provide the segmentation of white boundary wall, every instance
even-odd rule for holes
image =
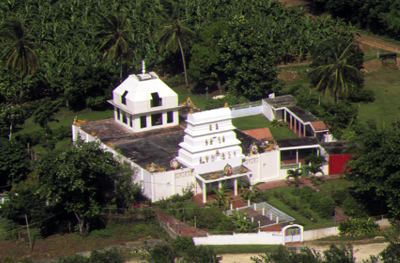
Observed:
[[[258,115],[263,113],[263,108],[261,101],[257,101],[253,102],[242,104],[232,106],[231,109],[232,118],[236,118],[250,116]]]
[[[331,236],[337,236],[339,235],[339,231],[338,227],[331,227],[327,228],[317,229],[304,231],[304,237],[303,235],[304,241],[308,241],[315,240]]]
[[[283,235],[279,232],[260,232],[256,233],[234,233],[231,235],[209,235],[206,237],[194,237],[193,240],[196,245],[231,245],[250,244],[254,245],[273,244],[284,244],[284,240]]]

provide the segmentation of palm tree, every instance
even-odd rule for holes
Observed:
[[[172,15],[173,18],[164,25],[160,33],[159,41],[161,45],[160,46],[161,50],[169,50],[173,52],[177,52],[179,48],[181,56],[183,69],[184,70],[185,82],[187,88],[188,86],[188,81],[186,63],[185,54],[183,44],[189,42],[190,38],[194,36],[194,32],[186,25],[184,20],[181,20],[177,14],[178,13],[177,8],[173,8],[173,12],[176,13]]]
[[[102,39],[100,49],[103,53],[103,58],[108,59],[115,61],[119,64],[120,68],[120,81],[122,81],[122,73],[123,61],[128,55],[130,51],[129,44],[132,39],[132,36],[127,17],[122,13],[117,14],[113,14],[107,17],[104,17],[101,26],[100,32],[98,33],[98,37]]]
[[[325,94],[328,90],[333,97],[336,104],[339,97],[348,94],[350,90],[353,80],[360,78],[361,73],[359,69],[349,63],[349,58],[353,55],[352,48],[355,43],[351,42],[343,49],[343,45],[338,45],[334,53],[334,58],[326,63],[317,67],[313,69],[311,73],[315,75],[317,82],[316,88]]]
[[[296,188],[297,187],[299,187],[300,183],[300,179],[303,174],[303,172],[301,168],[296,168],[298,169],[294,169],[288,170],[287,175],[287,180],[290,180],[292,178],[294,180]]]
[[[19,104],[22,96],[22,91],[23,81],[26,76],[34,74],[38,68],[38,59],[34,47],[34,43],[33,39],[29,33],[25,28],[22,21],[18,19],[10,19],[3,24],[0,31],[0,35],[3,46],[3,51],[1,54],[1,58],[9,69],[15,72],[20,78],[20,88],[16,90],[12,100],[8,106],[11,109],[10,116],[9,140],[11,140],[14,127],[16,123],[16,119],[18,119],[22,116]]]
[[[36,53],[34,49],[34,44],[33,39],[30,34],[26,30],[22,21],[18,19],[12,19],[4,23],[1,30],[1,38],[4,43],[2,55],[2,58],[5,62],[7,67],[21,74],[21,78],[22,80],[25,76],[34,74],[38,68],[38,59]]]

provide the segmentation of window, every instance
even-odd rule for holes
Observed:
[[[121,109],[117,108],[117,119],[120,120],[120,114],[121,116],[120,110]]]
[[[151,115],[151,122],[152,126],[155,126],[162,125],[162,115],[161,113],[159,114],[155,114]]]
[[[158,93],[156,92],[152,93],[151,94],[151,98],[152,96],[151,103],[151,107],[155,107],[162,106],[162,99],[160,98]]]
[[[147,121],[146,116],[141,116],[140,119],[140,127],[142,128],[146,128],[147,126]]]
[[[123,95],[121,97],[121,103],[125,105],[126,105],[126,97],[128,93],[128,91],[124,91]]]
[[[127,124],[128,123],[128,119],[125,113],[122,113],[122,119],[123,123]]]
[[[130,127],[133,127],[132,118],[131,114],[130,116],[129,114],[129,123]]]
[[[175,112],[171,111],[169,112],[167,112],[167,123],[172,123],[173,121],[173,113]]]
[[[217,131],[219,128],[218,124],[219,123],[215,124],[216,128]]]
[[[212,131],[212,125],[210,123],[209,128],[209,130]]]

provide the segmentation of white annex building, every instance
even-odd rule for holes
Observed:
[[[90,122],[79,120],[75,121],[72,127],[74,141],[80,139],[87,142],[96,141],[107,151],[111,152],[122,162],[130,164],[134,169],[134,181],[142,186],[143,193],[154,202],[191,189],[197,194],[202,194],[202,201],[206,202],[208,193],[224,184],[232,188],[234,196],[238,194],[238,180],[246,180],[252,185],[257,183],[285,179],[288,170],[306,165],[306,157],[313,155],[322,155],[328,161],[331,154],[337,154],[340,147],[336,147],[326,125],[307,112],[296,106],[292,96],[273,97],[242,107],[226,107],[207,111],[193,112],[187,104],[180,106],[177,94],[153,72],[147,73],[143,70],[141,74],[131,75],[113,90],[113,99],[108,102],[114,107],[114,118],[110,119]],[[264,115],[270,121],[276,120],[287,123],[288,127],[299,138],[277,141],[272,138],[267,128],[245,131],[237,130],[232,123],[232,118],[260,114]],[[323,166],[325,175],[330,173],[329,162]]]

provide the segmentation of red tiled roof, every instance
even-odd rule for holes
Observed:
[[[256,129],[246,130],[242,132],[260,141],[266,141],[264,140],[271,141],[273,140],[273,137],[269,129],[270,128],[258,128]]]
[[[311,122],[311,124],[315,131],[320,131],[329,130],[328,126],[322,121],[313,121],[315,122]]]

